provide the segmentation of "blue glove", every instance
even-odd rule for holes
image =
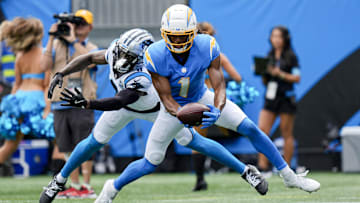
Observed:
[[[201,129],[207,128],[214,124],[218,119],[221,113],[219,109],[212,105],[208,104],[207,105],[210,109],[210,111],[208,112],[203,112],[203,115],[208,117],[202,119],[202,125]]]

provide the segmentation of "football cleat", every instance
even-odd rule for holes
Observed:
[[[318,181],[308,178],[304,177],[308,174],[309,171],[308,170],[303,173],[299,174],[296,174],[290,178],[285,179],[285,178],[283,179],[285,186],[289,187],[290,188],[298,188],[307,192],[312,193],[310,192],[315,192],[320,189],[320,184]]]
[[[112,203],[112,202],[115,198],[118,192],[114,186],[114,179],[111,179],[106,181],[101,192],[95,201],[95,203]]]
[[[207,190],[207,184],[205,180],[200,181],[196,182],[196,184],[194,188],[193,187],[192,191],[197,192],[195,191]]]
[[[249,184],[257,190],[257,192],[261,194],[261,195],[265,195],[267,193],[268,189],[268,185],[267,181],[263,178],[261,174],[256,167],[251,165],[247,165],[248,168],[242,176]]]
[[[58,193],[65,190],[65,186],[66,182],[62,183],[57,182],[56,177],[55,175],[52,180],[49,182],[48,186],[44,187],[44,189],[42,193],[41,194],[39,202],[42,203],[48,203],[52,202],[54,198],[55,198]]]

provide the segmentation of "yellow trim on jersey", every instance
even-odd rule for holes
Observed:
[[[148,50],[146,50],[145,55],[148,62],[150,62],[150,63],[155,70],[157,72],[156,68],[148,52]]]
[[[212,60],[212,54],[214,46],[215,46],[216,42],[215,38],[212,37],[211,41],[210,42],[210,57]]]
[[[11,77],[15,76],[15,71],[12,69],[7,69],[3,70],[3,76],[6,77]]]
[[[1,58],[1,63],[8,63],[16,61],[15,60],[15,56],[13,54],[9,54],[7,55],[3,55]]]

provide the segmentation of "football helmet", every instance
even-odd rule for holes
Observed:
[[[136,65],[142,63],[144,53],[148,46],[154,42],[153,36],[146,30],[137,28],[138,29],[132,29],[122,34],[118,40],[117,40],[113,50],[113,68],[116,73],[123,74],[133,70]]]
[[[180,4],[176,4],[168,8],[164,13],[162,17],[161,24],[161,37],[165,40],[167,48],[172,52],[177,53],[183,53],[187,51],[191,48],[192,44],[197,32],[197,28],[196,25],[197,23],[195,14],[192,9],[185,5]],[[180,37],[182,38],[181,42],[174,41],[170,40],[174,37]]]

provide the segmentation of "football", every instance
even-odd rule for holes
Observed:
[[[182,123],[187,124],[191,126],[198,126],[201,124],[203,116],[203,112],[208,111],[210,111],[210,108],[203,104],[197,103],[189,103],[185,105],[177,112],[177,117]]]

